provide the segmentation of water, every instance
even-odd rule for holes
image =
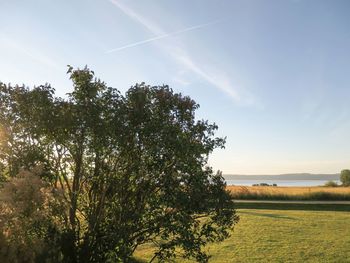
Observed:
[[[266,183],[270,185],[275,184],[277,184],[277,186],[284,186],[288,187],[297,186],[307,186],[305,187],[314,186],[323,186],[329,180],[273,180],[269,179],[265,180],[259,180],[247,179],[245,180],[226,180],[228,186],[229,185],[230,185],[252,186],[254,184]],[[335,180],[336,183],[340,184],[340,181]]]

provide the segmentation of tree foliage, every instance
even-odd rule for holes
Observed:
[[[74,70],[70,66],[68,72],[74,88],[66,99],[55,97],[55,90],[48,85],[40,86],[33,89],[0,84],[0,128],[1,132],[0,151],[0,167],[2,176],[8,179],[14,177],[23,169],[29,170],[41,166],[40,176],[54,191],[59,190],[63,195],[59,202],[62,207],[60,217],[52,214],[56,219],[55,228],[60,236],[59,240],[60,256],[64,262],[127,262],[139,245],[152,242],[155,246],[155,258],[163,261],[178,255],[204,262],[210,257],[202,251],[207,242],[220,241],[228,237],[230,230],[238,220],[233,207],[232,196],[225,189],[225,182],[220,172],[215,173],[207,164],[209,154],[216,148],[224,147],[225,140],[214,136],[217,126],[204,120],[196,120],[195,113],[199,106],[190,98],[174,92],[167,86],[152,87],[141,83],[130,88],[124,96],[117,90],[94,78],[94,72],[87,68]]]
[[[340,176],[340,180],[342,184],[342,185],[346,186],[350,186],[350,170],[346,169],[345,169],[341,171]]]

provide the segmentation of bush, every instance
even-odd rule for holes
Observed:
[[[336,182],[332,181],[329,181],[325,183],[324,186],[329,187],[338,187],[339,186]]]
[[[38,172],[24,171],[4,184],[0,192],[0,262],[46,262],[51,259],[55,262],[60,262],[58,248],[58,244],[53,242],[52,234],[58,237],[58,229],[59,215],[62,209],[57,207],[56,203],[60,198],[58,192],[51,192],[52,188],[38,176]],[[44,258],[46,261],[39,261]],[[47,239],[50,235],[50,240]]]
[[[275,184],[262,183],[258,183],[260,184],[254,184],[251,186],[277,186],[277,184],[273,183]]]

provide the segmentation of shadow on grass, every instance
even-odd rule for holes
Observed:
[[[262,213],[253,212],[247,211],[239,211],[239,214],[246,214],[258,216],[274,218],[280,219],[295,220],[296,220],[295,218],[291,217],[278,214]]]
[[[132,257],[134,258],[132,258],[126,263],[146,263],[150,261],[148,261],[136,258]]]
[[[292,203],[294,204],[286,203],[237,203],[236,201],[235,205],[236,209],[256,209],[277,210],[297,210],[318,211],[350,211],[350,205],[346,204],[302,204]]]

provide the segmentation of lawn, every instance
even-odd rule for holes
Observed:
[[[344,211],[317,211],[295,210],[275,210],[253,209],[237,209],[240,216],[240,221],[235,228],[230,238],[221,243],[210,245],[207,249],[212,256],[211,262],[350,262],[350,212]],[[147,259],[151,257],[152,251],[152,247],[148,245],[139,249],[136,254],[138,259]],[[180,258],[177,262],[184,262]]]

